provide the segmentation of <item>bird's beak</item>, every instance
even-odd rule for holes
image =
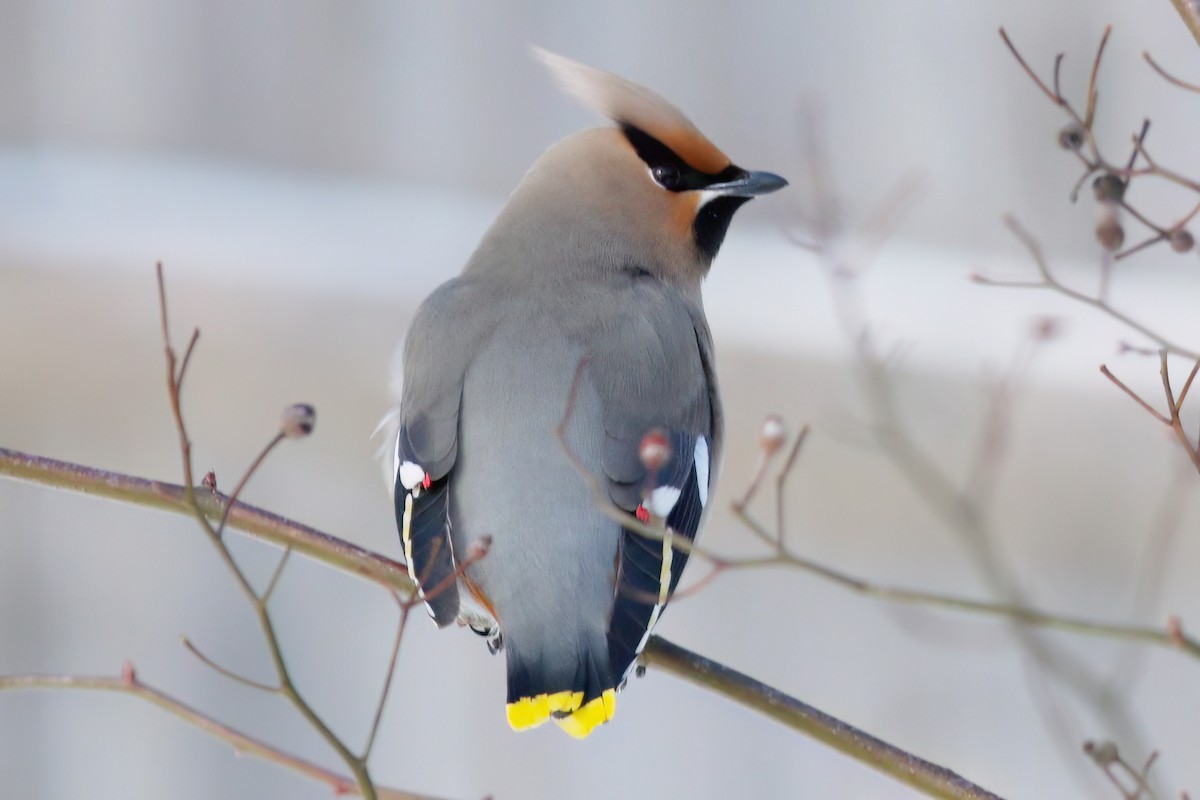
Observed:
[[[788,185],[788,181],[780,176],[769,172],[761,171],[744,171],[739,177],[733,180],[709,185],[703,188],[707,191],[720,195],[742,197],[747,198],[770,193],[778,190]]]

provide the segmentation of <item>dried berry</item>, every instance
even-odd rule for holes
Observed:
[[[1089,741],[1085,742],[1083,748],[1085,753],[1098,765],[1102,767],[1110,765],[1119,761],[1119,753],[1115,744],[1110,741]]]
[[[284,409],[281,422],[281,431],[287,438],[302,438],[311,434],[315,426],[315,410],[312,405],[301,403],[295,403]]]
[[[1179,229],[1172,232],[1169,237],[1170,246],[1176,253],[1185,253],[1191,251],[1194,245],[1194,238],[1186,229]]]
[[[1082,146],[1084,142],[1084,133],[1082,128],[1076,123],[1070,123],[1059,131],[1058,138],[1058,144],[1064,149],[1072,151],[1078,151]]]
[[[1124,230],[1120,223],[1117,204],[1111,202],[1102,202],[1097,205],[1098,219],[1095,231],[1096,237],[1103,248],[1110,252],[1115,252],[1120,249],[1124,241]]]
[[[1105,173],[1094,180],[1092,186],[1095,197],[1098,201],[1120,202],[1123,198],[1127,183],[1119,177],[1111,173]]]

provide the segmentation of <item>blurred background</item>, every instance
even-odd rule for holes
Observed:
[[[392,351],[424,294],[457,272],[524,169],[554,140],[599,120],[560,95],[526,49],[534,43],[644,83],[675,102],[740,165],[783,173],[794,186],[741,211],[705,290],[726,402],[729,447],[716,507],[725,509],[754,471],[758,423],[770,411],[814,430],[788,487],[790,540],[802,554],[875,582],[988,598],[992,591],[956,532],[873,442],[870,409],[824,275],[812,257],[785,240],[809,183],[801,111],[815,114],[830,146],[825,161],[848,225],[859,224],[902,177],[915,172],[923,189],[859,285],[868,326],[891,363],[902,423],[937,466],[961,484],[981,441],[997,468],[988,518],[996,552],[1039,606],[1076,616],[1163,627],[1168,614],[1197,618],[1195,474],[1167,432],[1096,373],[1103,361],[1149,398],[1161,397],[1156,360],[1118,351],[1147,340],[1050,294],[978,287],[969,274],[1030,278],[1032,263],[999,219],[1016,212],[1073,285],[1093,288],[1099,256],[1090,192],[1074,207],[1066,200],[1079,166],[1054,143],[1064,120],[1021,72],[995,33],[1003,24],[1043,76],[1064,50],[1063,88],[1081,104],[1095,47],[1107,22],[1116,27],[1100,77],[1099,138],[1118,161],[1144,116],[1156,120],[1147,145],[1160,161],[1195,176],[1200,101],[1157,78],[1139,58],[1144,49],[1182,77],[1200,75],[1196,46],[1167,0],[1136,4],[1092,0],[715,2],[461,3],[4,0],[0,5],[0,446],[178,482],[176,443],[164,389],[152,265],[165,263],[176,341],[201,328],[184,399],[198,466],[229,489],[295,400],[318,407],[316,435],[281,447],[250,484],[244,498],[396,558],[400,550],[370,435],[386,408]],[[1080,752],[1084,738],[1114,738],[1132,761],[1162,751],[1154,773],[1164,790],[1200,792],[1197,666],[1179,653],[1058,633],[1038,639],[1082,665],[1099,702],[1086,702],[1028,659],[1006,625],[991,619],[894,607],[793,571],[735,572],[671,607],[658,632],[1011,797],[1118,797]],[[736,705],[653,671],[622,694],[617,719],[581,745],[550,727],[515,736],[503,721],[504,667],[471,634],[438,631],[414,617],[372,764],[378,782],[448,798],[771,797],[907,798],[911,791]],[[250,611],[194,522],[0,479],[0,673],[116,674],[128,658],[144,680],[232,724],[326,765],[341,766],[284,702],[234,683],[205,667],[178,644],[183,633],[222,665],[268,680],[271,667]],[[0,778],[9,797],[326,797],[328,789],[231,749],[135,698],[64,693],[0,694]],[[373,586],[295,558],[272,599],[289,664],[306,695],[353,747],[365,737],[391,645],[395,604]],[[1115,302],[1196,348],[1197,258],[1157,248],[1117,267],[1112,284]],[[704,543],[730,555],[760,553],[750,534],[720,509],[708,522]],[[1188,197],[1134,186],[1139,207],[1167,222],[1191,209]],[[1017,367],[1005,437],[981,434],[998,384]],[[235,551],[263,581],[278,555],[265,545],[238,539]],[[1055,338],[1033,348],[1030,332],[1047,315],[1059,321]]]

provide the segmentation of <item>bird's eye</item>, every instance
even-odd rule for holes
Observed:
[[[678,187],[681,181],[681,176],[677,167],[668,164],[656,166],[652,168],[652,174],[656,182],[668,190],[672,190]]]

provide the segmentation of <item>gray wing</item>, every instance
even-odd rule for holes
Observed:
[[[473,289],[456,279],[444,284],[421,305],[406,338],[403,361],[404,380],[399,413],[399,429],[396,442],[394,496],[396,516],[408,569],[430,613],[439,626],[446,626],[457,618],[460,598],[455,577],[457,567],[450,536],[449,504],[453,471],[458,451],[459,415],[465,372],[479,341],[480,316],[469,314]]]
[[[607,332],[592,349],[588,370],[604,404],[605,441],[602,464],[611,501],[643,521],[663,521],[669,536],[660,542],[628,528],[622,530],[614,603],[608,634],[611,667],[615,676],[626,676],[677,585],[688,557],[687,550],[671,546],[671,536],[695,539],[713,483],[721,442],[722,418],[714,370],[711,336],[701,309],[687,302],[677,291],[647,278],[620,329]],[[644,436],[655,429],[666,438],[671,456],[654,474],[649,474],[638,452]]]

